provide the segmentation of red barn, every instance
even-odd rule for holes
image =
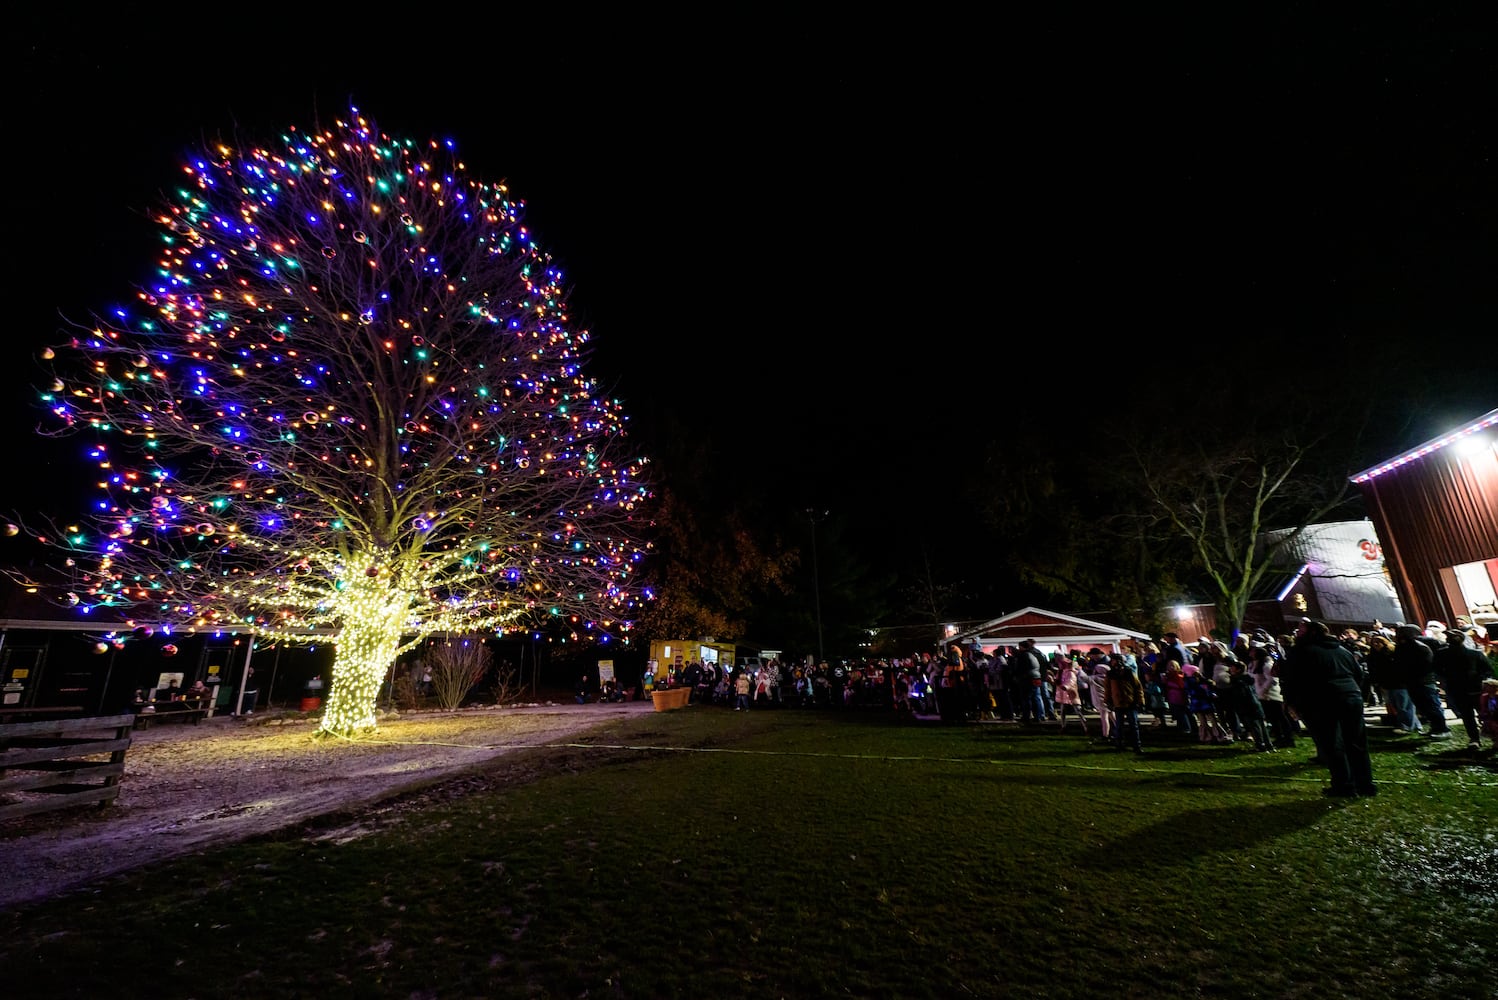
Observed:
[[[1438,437],[1351,477],[1364,498],[1379,537],[1407,622],[1423,626],[1432,619],[1448,626],[1463,617],[1480,626],[1498,626],[1498,408]]]

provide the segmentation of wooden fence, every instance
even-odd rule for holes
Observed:
[[[135,719],[133,714],[105,717],[62,719],[0,725],[0,820],[92,803],[102,806],[116,798]]]

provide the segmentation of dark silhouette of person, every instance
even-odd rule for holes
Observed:
[[[1434,651],[1421,635],[1418,626],[1401,624],[1396,627],[1395,651],[1394,656],[1397,672],[1404,681],[1420,720],[1426,722],[1431,739],[1450,739],[1450,730],[1440,698],[1434,664]]]
[[[1475,750],[1480,748],[1480,731],[1476,714],[1483,681],[1491,675],[1491,667],[1487,657],[1477,647],[1467,644],[1467,632],[1454,628],[1446,632],[1446,646],[1434,654],[1433,665],[1445,691],[1447,703],[1463,724],[1469,741],[1468,748]]]
[[[1324,622],[1307,619],[1302,621],[1280,670],[1280,682],[1285,699],[1307,725],[1321,761],[1329,771],[1332,786],[1322,794],[1346,798],[1376,795],[1364,721],[1361,669],[1352,653],[1332,635]]]

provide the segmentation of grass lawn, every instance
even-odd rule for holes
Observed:
[[[1498,775],[1493,754],[1373,732],[1377,799],[1327,800],[1309,740],[1280,753],[1156,742],[1142,757],[1092,745],[1082,737],[996,724],[897,723],[885,713],[781,710],[741,713],[700,706],[612,723],[577,747],[524,751],[489,779],[360,837],[286,835],[231,847],[107,882],[94,890],[0,915],[0,992],[7,996],[686,997],[1128,997],[1483,998],[1498,997]]]

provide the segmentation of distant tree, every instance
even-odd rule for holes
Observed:
[[[636,569],[644,553],[642,459],[626,438],[622,409],[585,371],[590,335],[572,328],[561,269],[537,245],[507,187],[473,180],[449,143],[390,138],[354,109],[346,119],[310,133],[293,128],[267,144],[214,144],[191,157],[157,214],[165,249],[133,305],[102,316],[45,356],[57,358],[56,380],[44,396],[59,431],[90,434],[102,492],[86,525],[47,534],[66,550],[67,601],[83,611],[117,608],[138,620],[200,631],[234,624],[275,640],[331,642],[337,651],[321,731],[343,734],[374,726],[379,683],[398,654],[430,635],[539,630],[585,641],[624,638],[643,603]]]
[[[766,595],[750,621],[756,635],[766,636],[793,657],[822,654],[829,658],[854,657],[867,652],[880,626],[889,620],[898,575],[884,561],[872,562],[865,547],[849,539],[846,519],[839,511],[817,512],[813,522],[804,510],[784,512],[787,538],[799,530],[800,558],[790,588],[783,593]]]
[[[725,639],[744,639],[755,605],[767,592],[782,592],[799,555],[793,550],[766,550],[775,543],[750,526],[739,511],[733,509],[713,518],[703,518],[697,510],[683,503],[665,487],[657,495],[657,539],[652,556],[652,598],[636,627],[653,638],[681,638],[709,635]]]
[[[1129,467],[1117,457],[1083,460],[1020,433],[993,444],[971,486],[973,503],[991,537],[981,546],[989,559],[1031,592],[1077,612],[1110,613],[1124,623],[1145,624],[1154,620],[1165,595],[1178,591],[1179,568],[1190,556],[1160,525],[1157,515],[1142,510],[1137,485]]]
[[[972,595],[966,583],[945,577],[933,564],[929,547],[922,544],[915,565],[902,578],[893,597],[894,610],[891,621],[879,627],[873,650],[876,654],[890,656],[935,649],[943,637],[945,625],[957,623],[970,605]]]
[[[735,484],[732,489],[697,474],[699,469],[710,466],[708,448],[691,427],[668,426],[656,446],[653,550],[651,557],[652,598],[637,623],[637,631],[655,640],[712,636],[725,641],[749,638],[751,619],[764,600],[782,596],[791,586],[801,553],[786,543],[775,518],[764,515],[762,494],[750,484]]]

